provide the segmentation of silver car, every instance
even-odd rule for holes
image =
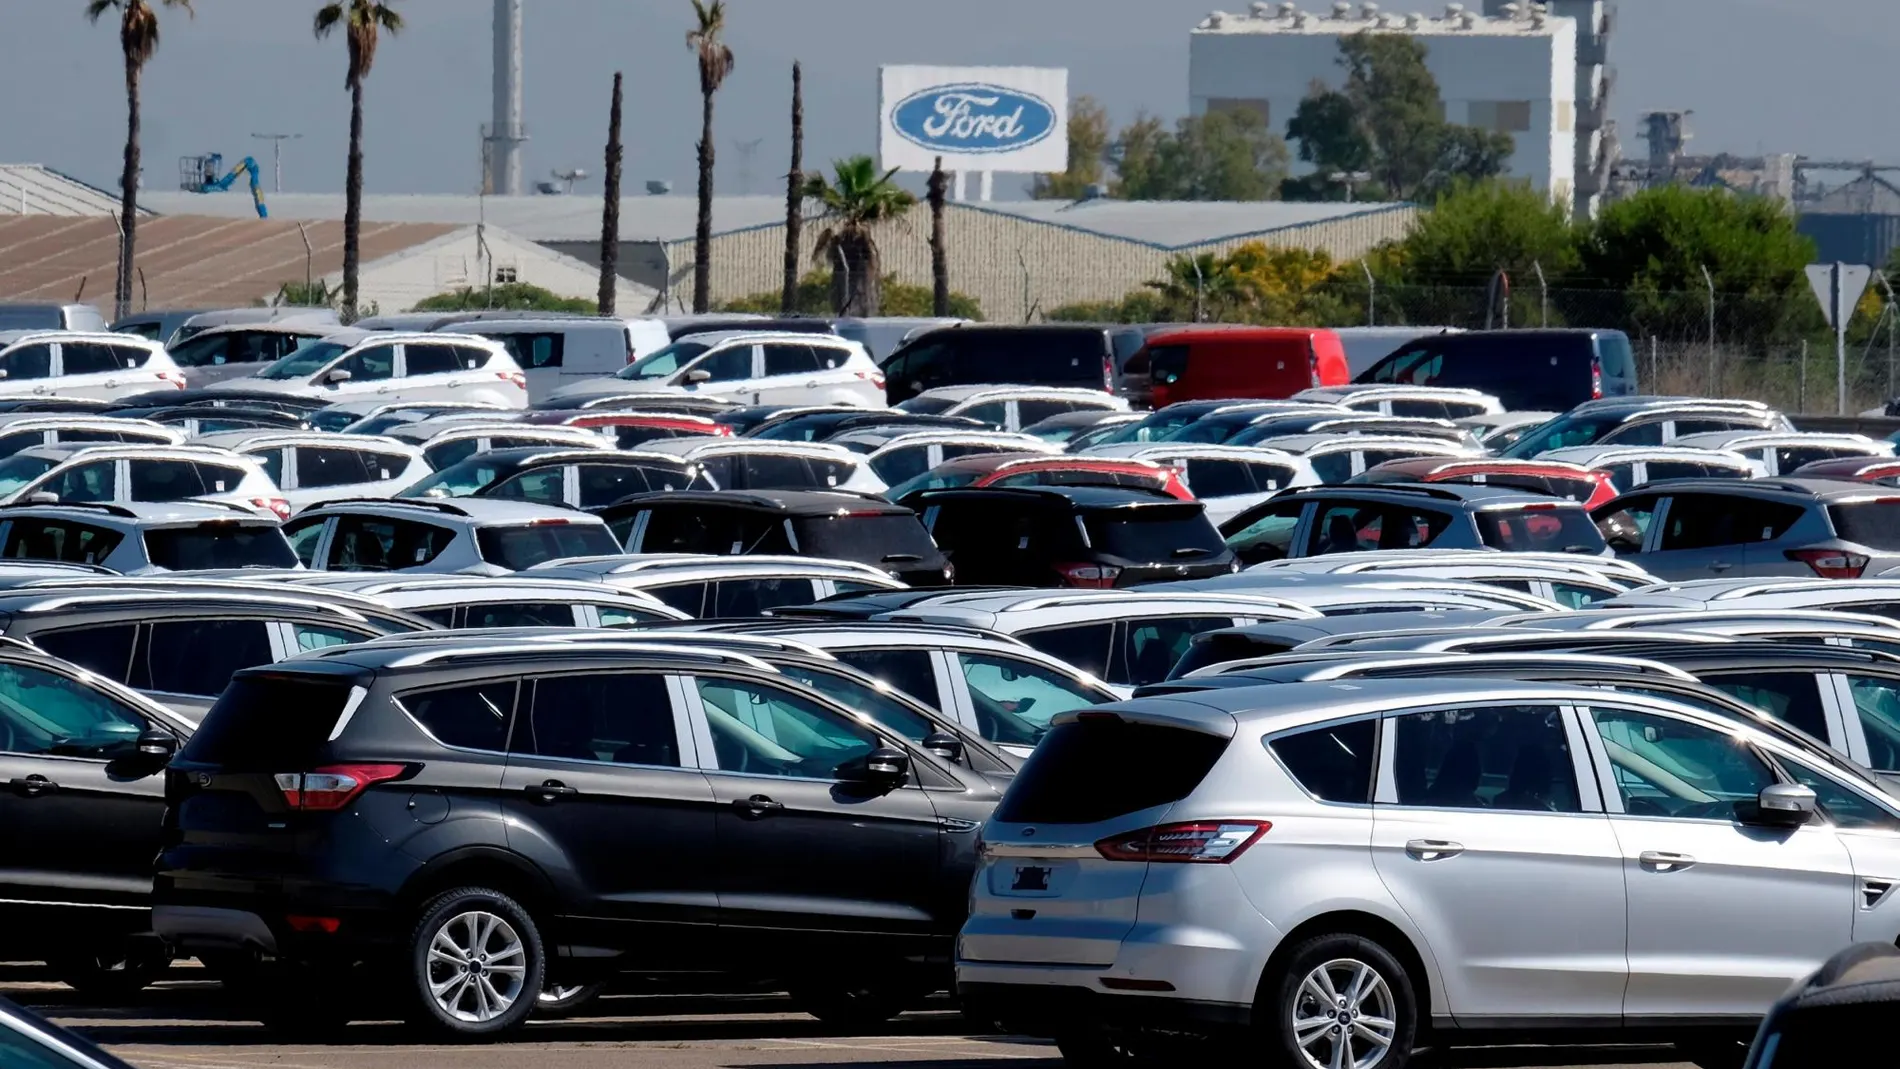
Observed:
[[[1900,565],[1900,493],[1892,488],[1852,481],[1809,478],[1750,479],[1686,479],[1654,484],[1623,495],[1591,511],[1610,548],[1663,580],[1790,576],[1850,579],[1877,576]]]
[[[1789,984],[1850,943],[1900,937],[1900,800],[1763,732],[1669,700],[1562,685],[1454,679],[1358,680],[1211,691],[1129,701],[1060,715],[989,821],[956,962],[959,993],[973,1018],[1053,1038],[1074,1065],[1138,1051],[1153,1031],[1233,1035],[1259,1064],[1399,1069],[1427,1035],[1456,1029],[1461,1043],[1555,1021],[1621,1039],[1641,1029],[1691,1044],[1745,1036]]]

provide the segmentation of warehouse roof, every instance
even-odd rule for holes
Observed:
[[[1073,202],[1050,200],[966,204],[962,206],[1167,249],[1175,249],[1217,241],[1258,236],[1352,217],[1415,209],[1407,203],[1311,203],[1268,201],[1223,202],[1169,201],[1122,201],[1103,198]]]
[[[1900,189],[1877,175],[1867,174],[1833,188],[1815,201],[1801,206],[1802,214],[1834,215],[1900,215]]]
[[[1196,34],[1277,34],[1346,35],[1369,30],[1382,30],[1417,35],[1552,37],[1559,24],[1569,25],[1574,20],[1532,12],[1527,6],[1522,9],[1532,16],[1489,16],[1458,3],[1446,3],[1439,18],[1428,14],[1383,11],[1377,3],[1354,4],[1338,0],[1322,11],[1305,11],[1295,2],[1252,2],[1247,12],[1213,11],[1192,30]]]
[[[83,182],[38,164],[0,164],[0,215],[98,216],[116,214],[120,207],[120,195]]]

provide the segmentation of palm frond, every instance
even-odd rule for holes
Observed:
[[[96,23],[107,12],[119,7],[122,0],[88,0],[85,9],[85,15],[88,20]]]
[[[342,4],[333,2],[323,6],[317,11],[313,21],[313,33],[320,39],[332,33],[344,19],[346,11]]]

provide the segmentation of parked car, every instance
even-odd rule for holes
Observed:
[[[759,616],[781,605],[802,605],[840,593],[904,588],[884,570],[856,562],[758,554],[744,557],[722,557],[695,555],[649,555],[638,557],[617,554],[550,561],[534,569],[528,579],[559,578],[602,583],[619,589],[643,592],[688,615],[705,619]]]
[[[1868,613],[1900,620],[1900,579],[1879,577],[1862,579],[1828,579],[1816,577],[1755,578],[1741,577],[1659,582],[1631,590],[1603,607],[1608,608],[1636,607],[1682,609],[1826,609],[1846,613]]]
[[[0,412],[0,457],[6,457],[31,446],[60,444],[124,442],[174,445],[183,443],[185,436],[182,431],[143,420],[89,415],[29,412]]]
[[[1349,376],[1356,377],[1397,349],[1420,338],[1440,334],[1461,332],[1461,328],[1445,326],[1416,325],[1412,326],[1379,326],[1335,327],[1334,332],[1339,338],[1347,360]]]
[[[980,433],[989,429],[977,420],[955,416],[928,415],[895,409],[845,410],[841,408],[821,409],[809,405],[804,412],[789,412],[782,418],[771,419],[745,432],[746,437],[764,440],[800,441],[826,441],[853,432],[895,428],[894,432],[932,430],[963,430]]]
[[[874,495],[886,489],[886,483],[866,459],[841,446],[812,442],[771,441],[745,438],[684,438],[649,441],[640,452],[664,454],[695,465],[714,489],[747,490],[800,489],[850,491]]]
[[[312,570],[362,572],[442,572],[495,576],[558,559],[620,552],[618,542],[599,518],[564,508],[491,498],[425,499],[405,498],[385,500],[365,499],[324,502],[306,508],[284,528],[297,559]]]
[[[1106,409],[1102,410],[1081,410],[1053,415],[1022,428],[1022,432],[1045,441],[1078,450],[1119,428],[1142,420],[1145,414]]]
[[[1807,478],[1847,479],[1895,486],[1895,480],[1900,478],[1900,459],[1846,457],[1827,460],[1812,461],[1799,467],[1793,474],[1797,477]]]
[[[1893,441],[1878,441],[1859,434],[1831,434],[1808,432],[1718,431],[1679,436],[1673,443],[1677,446],[1739,453],[1761,463],[1769,476],[1791,475],[1804,465],[1818,460],[1893,457],[1895,447]]]
[[[839,335],[862,344],[874,361],[880,363],[911,338],[929,331],[966,324],[968,320],[955,317],[918,316],[914,317],[878,316],[874,317],[837,317],[829,320],[832,330]]]
[[[325,405],[310,412],[307,417],[311,429],[329,432],[380,435],[395,427],[441,416],[481,412],[489,413],[499,420],[508,418],[515,410],[484,402],[446,401],[425,401],[395,402],[370,400],[341,402]]]
[[[250,507],[223,503],[182,501],[169,503],[85,503],[12,505],[0,509],[0,560],[30,560],[96,565],[127,575],[212,569],[295,568],[298,561],[274,517],[266,519]]]
[[[1323,418],[1279,417],[1260,420],[1225,440],[1230,445],[1261,445],[1271,447],[1278,441],[1344,435],[1362,436],[1379,435],[1393,437],[1423,439],[1451,444],[1475,455],[1482,452],[1470,433],[1447,420],[1421,417],[1400,417],[1361,413]]]
[[[1591,399],[1632,395],[1638,392],[1636,363],[1627,337],[1619,330],[1577,329],[1494,330],[1429,335],[1404,344],[1352,380],[1359,383],[1477,388],[1498,398],[1507,410],[1547,409],[1563,411]]]
[[[92,333],[34,330],[0,330],[0,397],[33,398],[57,395],[63,398],[116,400],[163,388],[178,389],[185,387],[185,377],[161,345],[129,335],[101,332]],[[4,308],[0,308],[0,321],[4,321]]]
[[[1346,480],[1348,484],[1430,483],[1447,482],[1506,487],[1571,499],[1591,509],[1612,499],[1620,492],[1608,473],[1580,465],[1546,458],[1534,461],[1494,459],[1448,459],[1434,457],[1383,461]]]
[[[1581,609],[1603,604],[1626,592],[1629,588],[1588,570],[1564,568],[1536,560],[1526,562],[1520,559],[1531,554],[1462,553],[1438,555],[1412,563],[1400,561],[1355,561],[1336,567],[1326,567],[1342,558],[1360,556],[1356,554],[1337,554],[1271,562],[1272,566],[1282,566],[1340,576],[1359,575],[1453,579],[1522,592],[1558,603],[1567,609]],[[1387,556],[1402,556],[1411,551],[1400,551]]]
[[[111,323],[106,329],[112,332],[129,334],[166,345],[180,326],[204,310],[168,309],[133,313],[125,316]]]
[[[629,554],[785,555],[856,561],[879,569],[911,586],[948,585],[956,573],[910,508],[856,494],[794,490],[722,490],[718,491],[668,491],[635,495],[597,510]]]
[[[1456,387],[1362,384],[1311,388],[1294,395],[1295,399],[1338,404],[1353,410],[1406,417],[1440,418],[1454,420],[1471,417],[1503,414],[1504,409],[1498,398],[1475,389]]]
[[[661,490],[714,489],[697,464],[668,454],[640,451],[571,450],[556,445],[491,450],[476,455],[426,477],[394,496],[404,498],[496,497],[583,509],[599,508],[635,494]]]
[[[156,339],[167,345],[184,342],[202,332],[225,326],[291,323],[331,330],[340,329],[341,323],[336,312],[326,307],[252,307],[206,310],[193,315],[178,326],[168,338]]]
[[[649,596],[629,591],[610,590],[597,583],[531,578],[518,573],[499,577],[429,574],[309,573],[294,580],[296,590],[339,591],[360,595],[447,628],[510,628],[533,627],[621,628],[686,619],[686,615]]]
[[[834,436],[827,444],[862,453],[866,466],[888,485],[895,485],[918,477],[950,461],[967,456],[1005,452],[1025,455],[1058,453],[1058,449],[1030,436],[1016,433],[973,430],[913,430],[898,423],[874,428],[850,431]]]
[[[1322,432],[1265,437],[1241,446],[1238,437],[1230,448],[1269,449],[1303,458],[1322,483],[1341,484],[1377,465],[1394,460],[1472,458],[1480,454],[1473,446],[1451,441],[1368,431],[1364,433]]]
[[[30,447],[0,461],[0,503],[161,503],[204,500],[225,502],[286,519],[292,506],[260,462],[220,448],[204,446],[118,445],[76,445]]]
[[[1111,339],[1111,329],[1101,325],[1051,324],[1016,326],[969,324],[934,330],[912,337],[880,364],[887,403],[895,405],[926,391],[946,386],[1003,382],[1042,386],[1077,387],[1116,393],[1117,357]]]
[[[1097,390],[1041,386],[997,385],[939,386],[907,399],[896,406],[901,411],[925,415],[958,416],[975,420],[997,431],[1018,431],[1051,416],[1078,411],[1126,412],[1129,408],[1126,400]]]
[[[279,410],[259,407],[239,407],[219,408],[187,405],[114,410],[114,418],[136,418],[175,428],[188,439],[233,430],[305,430],[309,424],[302,417]]]
[[[1105,588],[1172,579],[1191,579],[1229,573],[1238,566],[1199,502],[1184,502],[1146,491],[1074,486],[1040,486],[927,491],[914,497],[925,525],[956,568],[959,583]]]
[[[213,393],[292,396],[330,403],[358,400],[417,401],[455,400],[477,402],[520,410],[528,400],[524,373],[501,344],[471,335],[388,333],[345,328],[312,343],[248,376],[209,384],[205,389]]]
[[[517,422],[492,422],[478,412],[458,415],[446,415],[390,427],[386,433],[387,437],[416,446],[432,470],[440,471],[469,458],[492,450],[536,446],[548,446],[571,450],[592,448],[604,451],[613,449],[613,442],[600,434],[585,429],[559,426],[533,426]]]
[[[1285,488],[1320,484],[1321,478],[1308,458],[1281,450],[1249,447],[1161,443],[1104,446],[1089,454],[1093,457],[1122,457],[1158,464],[1178,471],[1192,496],[1206,505],[1208,518],[1217,525]]]
[[[1505,488],[1448,483],[1377,486],[1329,486],[1288,490],[1222,524],[1221,533],[1241,564],[1334,553],[1417,548],[1488,548],[1507,551],[1549,551],[1603,555],[1609,553],[1588,512],[1574,502]]]
[[[1500,455],[1527,460],[1554,450],[1589,445],[1658,446],[1684,435],[1715,431],[1738,430],[1775,431],[1789,429],[1785,416],[1757,402],[1632,396],[1608,398],[1579,405],[1550,422],[1526,432]]]
[[[1541,454],[1532,463],[1552,462],[1578,465],[1606,478],[1619,495],[1649,483],[1688,478],[1719,478],[1750,479],[1765,475],[1762,464],[1739,453],[1674,446],[1636,446],[1588,445],[1551,450]]]
[[[1454,422],[1471,430],[1485,449],[1499,453],[1513,444],[1527,432],[1558,417],[1561,413],[1546,411],[1509,411],[1500,413],[1456,418]]]
[[[1149,460],[1090,455],[1049,455],[1003,452],[969,454],[943,463],[890,489],[886,495],[896,502],[921,491],[965,487],[1059,485],[1119,486],[1153,490],[1181,500],[1195,500],[1178,469]]]
[[[1681,480],[1651,485],[1620,497],[1592,512],[1611,548],[1664,580],[1737,576],[1818,576],[1831,579],[1859,579],[1900,565],[1900,496],[1863,483],[1815,479],[1788,478],[1773,480]]]
[[[391,438],[309,432],[231,431],[200,437],[197,444],[238,454],[260,464],[293,512],[318,502],[350,498],[394,496],[431,473],[420,448]]]
[[[1373,616],[1398,618],[1403,614],[1473,610],[1516,610],[1515,620],[1525,622],[1520,634],[1535,626],[1530,620],[1569,607],[1554,600],[1503,586],[1462,579],[1416,577],[1402,574],[1368,575],[1309,573],[1256,567],[1232,574],[1147,588],[1176,592],[1259,593],[1300,605],[1327,616]],[[1433,623],[1434,632],[1447,625]]]
[[[1883,943],[1867,941],[1842,949],[1782,998],[1769,1010],[1747,1054],[1744,1069],[1825,1069],[1853,1051],[1862,1051],[1900,998],[1900,950]],[[1732,1058],[1734,1050],[1722,1050],[1720,1055]]]
[[[526,374],[530,404],[552,395],[563,386],[587,379],[614,375],[626,366],[670,344],[670,339],[659,320],[577,316],[554,318],[522,318],[452,321],[439,328],[484,337],[502,344]]]
[[[75,304],[8,302],[0,304],[0,331],[24,330],[105,332],[108,328],[102,315],[90,304]]]
[[[287,321],[224,326],[205,329],[168,345],[167,352],[182,371],[188,388],[201,388],[212,383],[254,374],[264,366],[293,355],[312,342],[340,329],[334,322],[327,324],[292,319]]]
[[[746,404],[780,403],[797,404],[822,403],[875,406],[884,402],[877,368],[861,345],[833,335],[745,329],[692,334],[626,365],[611,376],[563,385],[548,395],[550,402],[636,393],[683,393],[710,396]]]
[[[1625,692],[1514,682],[1404,679],[1241,688],[1127,702],[1058,720],[984,829],[986,850],[959,945],[958,990],[970,1018],[1053,1038],[1077,1065],[1143,1044],[1150,1028],[1233,1036],[1265,1057],[1329,1064],[1404,1063],[1427,1024],[1455,1018],[1470,1038],[1530,1017],[1667,1031],[1683,1041],[1726,1038],[1727,1021],[1753,1021],[1799,976],[1857,937],[1891,944],[1900,932],[1900,903],[1869,900],[1861,884],[1889,839],[1858,830],[1900,828],[1893,799],[1828,773],[1802,749],[1709,712]],[[1130,761],[1177,770],[1135,786],[1099,771]],[[1315,820],[1340,847],[1277,845]],[[1103,1000],[1101,980],[1133,975],[1148,982]],[[1537,970],[1491,970],[1493,954],[1547,963]],[[1534,840],[1552,845],[1543,853],[1504,848]],[[1374,752],[1386,752],[1392,773],[1375,775]],[[1735,867],[1694,864],[1714,856],[1736,859]],[[1699,961],[1691,977],[1668,963]]]
[[[1328,329],[1281,327],[1188,327],[1151,334],[1142,349],[1129,358],[1121,370],[1118,390],[1140,406],[1159,408],[1175,402],[1224,398],[1285,398],[1310,388],[1345,384],[1349,377],[1345,355],[1338,336]]]
[[[630,638],[617,642],[373,643],[239,676],[169,773],[171,846],[158,858],[155,927],[186,952],[256,944],[297,967],[262,991],[266,1019],[313,1028],[388,1008],[355,1009],[322,965],[342,951],[402,978],[402,1014],[437,1032],[465,1039],[499,1036],[523,1025],[544,985],[594,981],[621,971],[662,972],[681,967],[786,984],[810,1011],[841,1023],[890,1017],[948,981],[945,970],[975,859],[974,830],[998,797],[995,784],[747,655]],[[323,828],[322,845],[286,859],[273,821]],[[277,764],[299,769],[291,787],[256,767],[243,741],[262,737]],[[420,796],[463,814],[438,826],[408,807]],[[695,856],[704,863],[656,866],[604,864],[606,858]],[[247,797],[255,816],[237,827],[213,814]],[[489,960],[480,977],[456,977],[440,959]],[[306,731],[279,735],[285,708],[299,709]],[[500,776],[500,789],[469,786],[476,768]],[[286,916],[336,916],[337,925],[295,926]],[[287,862],[302,874],[293,890],[281,881]],[[355,834],[391,822],[408,832]],[[870,874],[857,862],[869,852],[880,859]],[[722,928],[744,936],[707,939]]]
[[[1439,564],[1471,564],[1509,566],[1530,566],[1561,569],[1631,591],[1658,583],[1657,578],[1632,562],[1618,557],[1568,553],[1514,552],[1502,558],[1489,548],[1433,548],[1429,547],[1330,554],[1317,557],[1287,558],[1253,565],[1249,570],[1288,569],[1307,572],[1376,572]]]
[[[532,426],[562,426],[595,431],[612,442],[618,449],[632,449],[652,440],[687,437],[732,437],[732,428],[705,416],[680,413],[626,411],[582,412],[558,411],[530,415],[522,423]]]

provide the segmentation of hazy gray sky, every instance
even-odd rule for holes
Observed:
[[[1121,122],[1141,109],[1171,117],[1186,111],[1187,32],[1216,2],[1204,0],[731,0],[730,33],[738,68],[717,100],[720,192],[771,192],[785,169],[788,73],[794,57],[806,63],[808,161],[875,149],[877,65],[902,62],[1068,66],[1073,92],[1096,95]],[[1695,151],[1776,151],[1897,159],[1900,145],[1888,102],[1893,55],[1900,46],[1900,5],[1880,0],[1623,0],[1611,52],[1618,76],[1613,100],[1628,154],[1641,154],[1632,119],[1641,109],[1692,108]],[[145,78],[146,186],[171,188],[178,156],[218,150],[233,159],[254,151],[268,170],[268,146],[250,139],[251,132],[302,132],[284,156],[288,190],[331,191],[341,188],[347,120],[344,44],[311,39],[312,0],[196,0],[196,20],[165,10],[162,45]],[[669,178],[689,192],[699,111],[693,62],[682,41],[690,16],[687,0],[526,0],[528,172],[531,181],[560,166],[590,171],[582,190],[597,190],[610,75],[618,68],[627,74],[627,169],[631,192],[646,178]],[[490,112],[490,0],[394,0],[410,27],[381,49],[368,89],[367,178],[371,192],[473,191],[479,183],[479,128]],[[121,64],[113,27],[85,23],[81,0],[0,0],[0,161],[44,163],[106,187],[117,182],[124,121]],[[735,142],[762,139],[749,169]],[[1388,0],[1387,10],[1438,7]]]

